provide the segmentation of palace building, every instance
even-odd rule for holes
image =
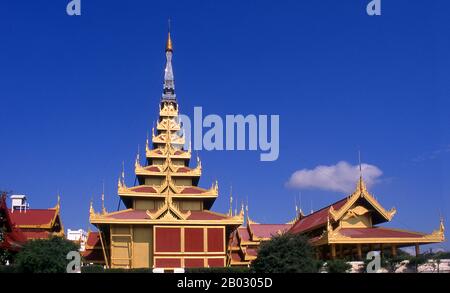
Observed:
[[[118,180],[118,194],[127,209],[114,212],[107,212],[103,205],[101,212],[94,211],[92,204],[90,210],[90,222],[98,228],[98,236],[106,266],[112,268],[162,268],[167,269],[183,267],[222,267],[228,264],[228,241],[232,233],[243,223],[244,217],[243,212],[234,216],[212,212],[211,208],[218,195],[218,184],[216,180],[207,190],[198,186],[202,170],[201,160],[197,158],[195,167],[189,167],[192,154],[190,148],[184,149],[185,140],[178,117],[179,107],[176,95],[172,65],[173,47],[169,31],[166,46],[166,61],[163,91],[159,106],[159,117],[156,128],[152,130],[151,144],[147,138],[144,166],[138,153],[135,163],[136,186],[126,186],[124,172]],[[89,239],[87,250],[94,253],[95,249],[89,249]]]
[[[34,209],[30,208],[25,195],[11,195],[10,197],[12,201],[11,209],[8,213],[8,217],[16,229],[20,230],[21,234],[28,240],[35,239],[45,239],[50,238],[53,236],[57,236],[64,237],[64,228],[61,220],[60,211],[60,199],[58,195],[57,203],[53,208],[43,209]],[[5,201],[4,207],[7,211],[6,202],[6,196],[5,194],[3,201]]]
[[[308,215],[298,212],[294,220],[286,224],[259,224],[249,218],[247,205],[247,217],[244,225],[244,207],[238,212],[232,212],[232,197],[230,197],[230,211],[225,215],[210,210],[218,196],[218,182],[214,182],[209,189],[198,186],[203,168],[198,156],[195,167],[190,167],[191,148],[184,149],[185,139],[179,119],[179,104],[176,96],[172,65],[173,47],[169,31],[166,46],[166,61],[163,90],[159,105],[159,116],[156,127],[152,129],[151,142],[147,137],[145,153],[145,164],[141,165],[139,151],[135,163],[136,183],[132,186],[126,186],[124,171],[118,181],[118,194],[126,209],[110,212],[105,210],[103,194],[101,211],[96,212],[91,201],[89,222],[97,227],[97,232],[89,231],[86,248],[83,254],[85,263],[98,263],[110,268],[160,268],[165,269],[201,267],[248,266],[256,258],[260,244],[282,233],[297,233],[307,236],[316,251],[317,258],[324,259],[344,258],[362,259],[364,254],[370,251],[391,251],[394,256],[399,248],[413,245],[419,254],[419,245],[444,242],[444,225],[442,219],[439,229],[429,234],[383,227],[379,225],[391,221],[396,212],[395,208],[388,211],[369,193],[361,176],[353,193],[339,201]]]
[[[391,221],[396,213],[396,208],[387,210],[369,193],[361,175],[353,193],[347,197],[306,216],[300,213],[297,220],[289,231],[291,233],[299,233],[307,236],[316,250],[317,258],[324,259],[346,258],[363,260],[363,255],[370,251],[378,251],[382,253],[387,250],[395,257],[398,248],[411,246],[415,247],[416,254],[420,253],[419,245],[437,243],[445,241],[443,218],[438,229],[430,234],[383,227],[378,225]]]

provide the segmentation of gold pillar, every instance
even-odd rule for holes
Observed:
[[[397,255],[397,248],[395,244],[392,244],[391,249],[392,256],[396,257]]]
[[[358,260],[362,260],[362,251],[361,244],[357,244],[357,252]]]
[[[415,247],[415,253],[417,257],[420,253],[420,248],[419,244],[416,244]]]
[[[331,259],[336,259],[336,248],[335,244],[331,244]]]

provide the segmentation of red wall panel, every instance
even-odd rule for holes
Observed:
[[[181,266],[181,259],[175,258],[156,258],[155,261],[155,267],[160,268],[180,268]]]
[[[203,252],[204,250],[204,232],[203,228],[185,228],[185,252]]]
[[[185,266],[186,268],[199,267],[204,267],[204,259],[201,258],[197,259],[186,258],[184,261],[185,262]]]
[[[181,228],[169,228],[155,227],[155,252],[181,252]]]
[[[208,252],[224,252],[225,248],[224,247],[224,233],[222,228],[208,228],[207,233]]]
[[[225,265],[225,260],[223,259],[214,258],[214,259],[212,258],[210,259],[208,259],[208,266],[211,267],[224,267]]]

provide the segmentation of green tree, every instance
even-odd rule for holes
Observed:
[[[79,247],[74,242],[58,237],[54,237],[50,239],[46,239],[32,240],[27,242],[19,253],[15,256],[15,263],[20,272],[29,273],[62,273],[66,272],[66,267],[69,261],[66,258],[69,251],[78,251]]]
[[[341,259],[337,259],[335,260],[330,260],[326,262],[326,265],[328,273],[346,273],[352,266],[346,261]]]
[[[253,261],[252,266],[253,270],[258,273],[317,273],[322,263],[314,258],[314,251],[307,238],[303,236],[296,234],[285,233],[285,234],[275,236],[269,241],[262,243],[259,249],[257,258]]]
[[[421,254],[420,254],[416,256],[412,256],[409,260],[408,267],[413,268],[414,268],[416,273],[418,272],[418,267],[423,264],[427,262],[428,260],[428,259],[425,255]]]

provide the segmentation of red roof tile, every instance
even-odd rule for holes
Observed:
[[[279,231],[284,232],[285,232],[293,225],[287,224],[249,224],[254,237],[263,238],[270,238],[273,236],[277,235]]]
[[[151,165],[152,166],[148,166],[144,168],[145,170],[155,172],[160,172],[160,171],[159,167]]]
[[[255,248],[247,248],[246,250],[246,254],[250,256],[254,256],[256,257],[258,252],[259,251]]]
[[[11,213],[11,216],[13,223],[20,227],[23,226],[38,226],[49,225],[55,217],[57,211],[54,209],[28,209],[25,211],[15,211]]]
[[[191,211],[191,213],[189,217],[188,216],[188,220],[223,220],[229,218],[225,215],[222,215],[208,211]]]
[[[343,228],[339,230],[340,234],[348,237],[355,238],[415,238],[424,236],[426,234],[420,233],[393,229],[378,227],[374,227],[370,228]]]
[[[148,193],[155,193],[157,192],[155,188],[150,186],[138,186],[130,188],[131,190],[135,192]]]
[[[99,246],[101,247],[99,232],[94,232],[90,231],[88,234],[87,240],[86,242],[86,246],[90,248],[92,247],[93,248],[97,246]]]
[[[177,172],[184,173],[186,173],[190,171],[191,169],[187,167],[181,167],[177,169]]]
[[[322,226],[326,224],[328,220],[329,210],[332,205],[335,210],[339,210],[347,202],[347,198],[345,198],[333,204],[323,208],[295,222],[291,229],[289,231],[293,233],[300,233]]]
[[[207,191],[203,189],[198,187],[192,186],[194,187],[188,187],[184,188],[181,192],[181,194],[199,194],[204,193]]]
[[[239,236],[242,242],[243,241],[250,241],[250,236],[246,227],[239,227],[237,230],[239,234]]]
[[[136,220],[149,219],[149,218],[145,210],[125,210],[120,212],[109,215],[108,216],[109,218],[118,219],[132,220],[134,219]]]

